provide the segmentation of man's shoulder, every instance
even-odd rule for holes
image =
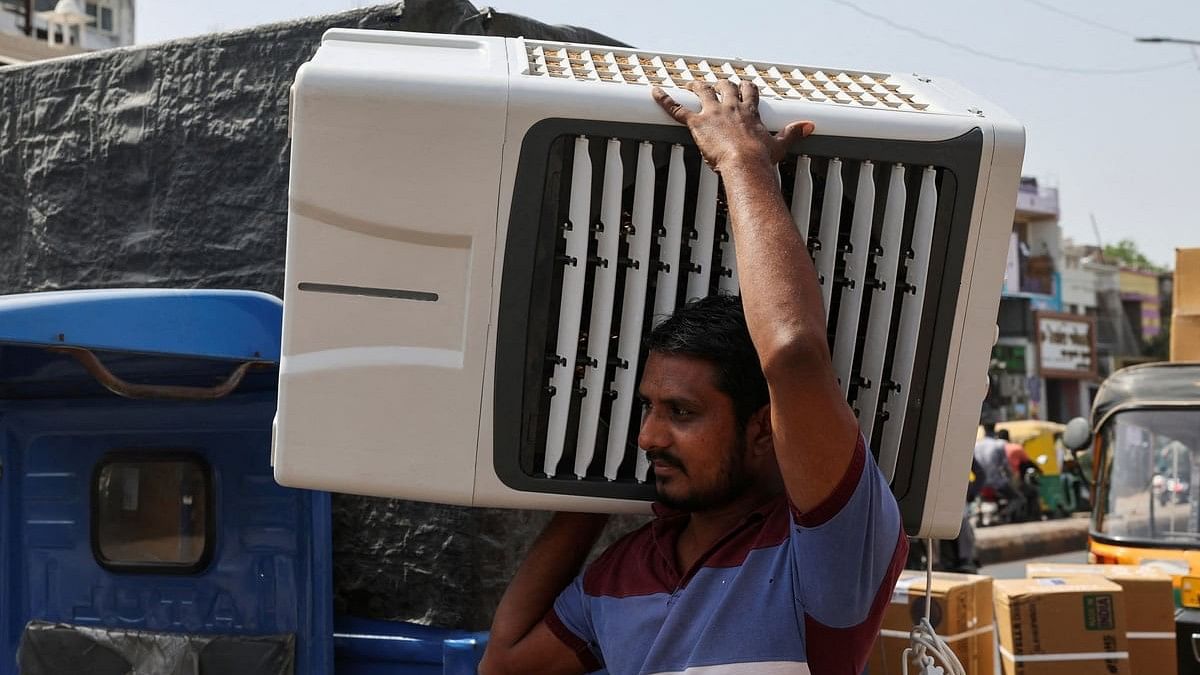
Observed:
[[[667,590],[660,579],[662,575],[658,565],[654,527],[653,520],[627,533],[605,549],[587,568],[583,575],[583,591],[590,596],[622,597],[651,594]]]

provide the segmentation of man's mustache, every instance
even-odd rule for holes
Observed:
[[[665,451],[657,450],[655,451],[646,451],[647,459],[651,462],[656,462],[673,467],[684,473],[686,473],[683,463],[675,456]]]

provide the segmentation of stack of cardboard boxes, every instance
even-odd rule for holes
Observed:
[[[958,657],[968,675],[994,675],[997,652],[1003,674],[1012,675],[1176,675],[1174,604],[1171,577],[1158,570],[1134,566],[1029,564],[1026,579],[995,580],[977,575],[934,573],[931,586],[930,621],[937,632]],[[925,573],[904,572],[883,618],[883,627],[869,659],[869,675],[899,675],[912,628],[925,614]],[[919,672],[914,662],[909,664],[909,673]],[[993,635],[999,638],[998,650]]]
[[[992,601],[992,578],[984,576],[935,572],[931,582],[930,624],[954,652],[969,674],[992,674],[995,655]],[[911,629],[925,616],[926,573],[906,570],[899,579],[890,604],[885,610],[882,628],[869,660],[868,671],[869,675],[900,675],[904,649],[908,648]],[[915,663],[909,663],[909,673],[920,672]]]
[[[1125,632],[1125,598],[1120,586],[1097,576],[1047,578],[998,580],[995,584],[995,601],[1002,667],[1005,675],[1059,675],[1066,672],[1075,675],[1131,675]]]
[[[1200,361],[1200,248],[1178,248],[1176,252],[1176,263],[1174,272],[1170,348],[1170,361]]]
[[[1098,575],[1120,587],[1124,609],[1123,618],[1117,617],[1124,625],[1124,635],[1129,657],[1129,671],[1135,675],[1143,673],[1152,674],[1173,675],[1177,668],[1176,655],[1173,586],[1169,575],[1156,569],[1131,565],[1071,565],[1038,563],[1026,565],[1027,577],[1042,579],[1071,577],[1084,578],[1080,575]]]

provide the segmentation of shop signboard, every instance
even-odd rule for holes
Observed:
[[[1062,378],[1093,379],[1097,377],[1096,334],[1095,318],[1091,317],[1051,312],[1035,312],[1038,371],[1043,378]]]

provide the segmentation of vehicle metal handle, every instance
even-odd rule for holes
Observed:
[[[214,400],[224,397],[236,389],[249,369],[270,365],[267,361],[249,361],[241,363],[224,381],[211,387],[202,387],[178,385],[163,385],[132,383],[124,380],[110,371],[91,350],[77,347],[47,347],[48,351],[65,354],[75,358],[100,384],[113,393],[126,398],[137,399],[200,400]]]

